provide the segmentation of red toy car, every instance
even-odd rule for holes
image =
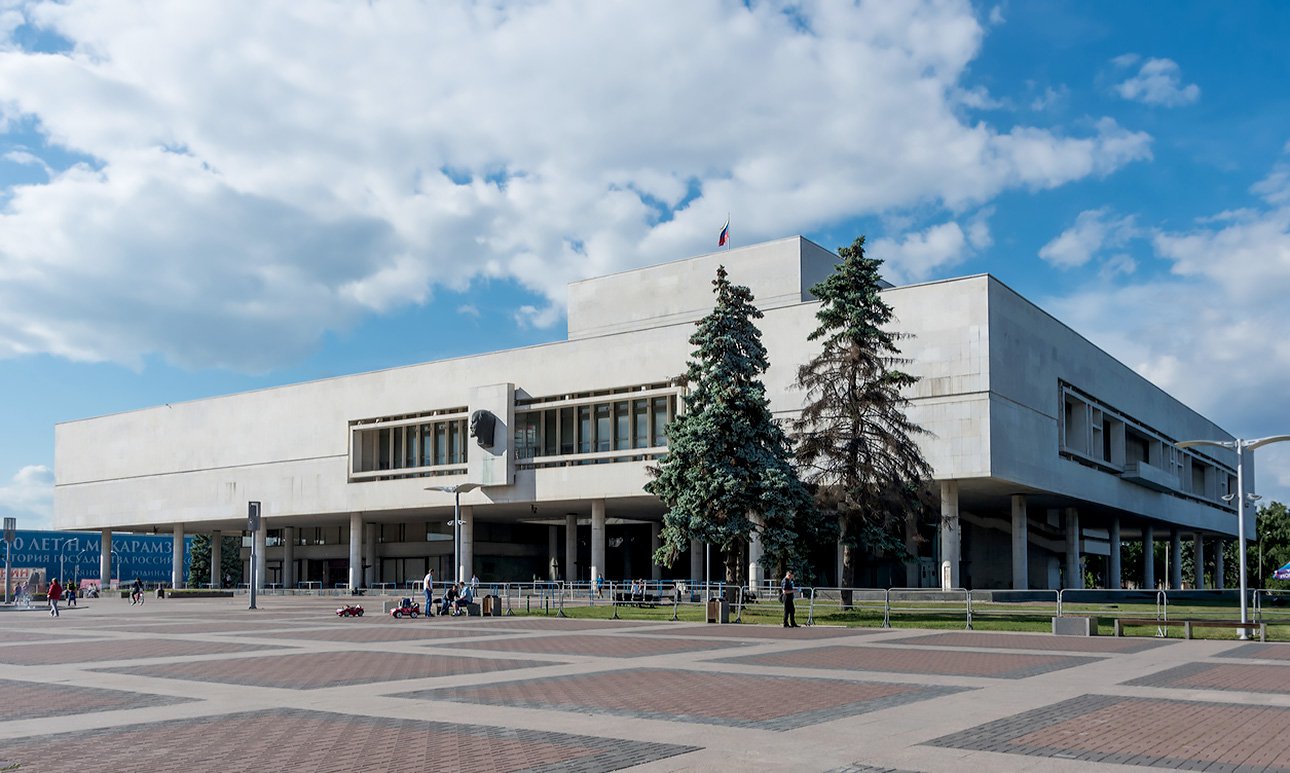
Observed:
[[[406,615],[413,618],[417,617],[421,614],[420,603],[415,603],[409,598],[403,598],[398,606],[392,609],[390,615],[395,618],[400,618]]]
[[[337,608],[336,613],[338,617],[362,617],[364,613],[363,607],[356,605],[346,605],[341,608]]]

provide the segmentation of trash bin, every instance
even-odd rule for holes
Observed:
[[[492,596],[486,595],[481,598],[481,612],[482,616],[492,616]]]
[[[712,598],[707,602],[707,622],[724,624],[729,622],[729,605],[726,599],[720,597]]]
[[[492,608],[492,616],[503,616],[503,610],[501,596],[493,594],[488,597],[492,600],[491,610]]]

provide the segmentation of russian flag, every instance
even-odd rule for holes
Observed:
[[[729,217],[719,233],[718,246],[725,246],[729,240]]]

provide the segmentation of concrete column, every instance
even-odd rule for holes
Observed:
[[[652,522],[650,525],[650,548],[651,580],[661,580],[663,568],[654,557],[661,546],[661,523]]]
[[[1108,558],[1108,568],[1105,583],[1108,589],[1116,590],[1122,588],[1123,583],[1122,572],[1122,550],[1121,523],[1119,517],[1112,517],[1110,525],[1110,552]]]
[[[221,568],[222,560],[222,533],[218,530],[213,530],[210,534],[210,576],[209,581],[212,586],[217,588],[222,587],[222,572]]]
[[[258,590],[264,589],[267,581],[267,518],[262,517],[260,521],[260,528],[253,534],[256,556],[256,585]]]
[[[558,572],[559,559],[558,558],[558,527],[552,524],[548,529],[548,580],[554,581],[559,579]]]
[[[564,578],[571,580],[577,580],[577,515],[569,512],[566,516],[566,528],[565,561],[562,574]]]
[[[760,534],[755,528],[750,534],[748,549],[748,584],[750,588],[755,589],[759,587],[763,578],[762,560],[763,548]],[[759,523],[759,519],[754,518],[754,524]]]
[[[1204,538],[1201,533],[1197,532],[1193,534],[1194,552],[1194,580],[1196,589],[1205,589],[1204,571],[1205,557]]]
[[[690,576],[688,579],[694,582],[702,582],[704,573],[704,545],[700,540],[694,539],[690,539]]]
[[[459,581],[468,582],[474,573],[473,564],[473,506],[461,506],[461,542],[461,576]]]
[[[1142,530],[1142,536],[1144,563],[1143,572],[1143,588],[1151,590],[1155,590],[1156,584],[1154,569],[1154,537],[1152,525],[1143,525]]]
[[[1082,566],[1080,560],[1079,542],[1081,534],[1079,516],[1077,508],[1065,508],[1066,533],[1065,546],[1065,587],[1072,589],[1080,589],[1084,587]]]
[[[353,591],[361,587],[362,583],[361,567],[362,551],[363,522],[361,513],[351,513],[349,528],[349,561],[348,584],[349,589]]]
[[[1224,544],[1222,538],[1214,540],[1213,545],[1215,552],[1215,589],[1220,590],[1225,590],[1225,573]]]
[[[100,578],[101,587],[105,590],[108,589],[113,578],[111,572],[112,552],[112,532],[108,528],[101,531]]]
[[[605,499],[594,499],[591,504],[592,513],[591,536],[591,568],[590,577],[593,584],[599,575],[604,573],[605,567],[606,533],[605,518]]]
[[[1170,572],[1170,588],[1179,589],[1182,587],[1182,566],[1180,562],[1182,542],[1181,531],[1176,528],[1170,530],[1170,556],[1169,560]]]
[[[1028,522],[1027,503],[1024,495],[1012,495],[1011,500],[1012,532],[1012,589],[1017,590],[1027,590],[1029,585],[1028,550]]]
[[[184,524],[176,523],[173,528],[172,571],[171,588],[184,587],[184,575],[185,539]]]
[[[958,486],[957,481],[942,481],[940,485],[941,501],[941,555],[940,580],[943,589],[960,587],[960,561],[961,535],[959,517]]]
[[[295,587],[297,580],[295,569],[294,549],[297,539],[297,529],[293,527],[284,527],[283,532],[283,570],[282,577],[284,589],[290,589]]]
[[[368,522],[365,526],[364,543],[364,562],[366,566],[364,573],[364,587],[371,587],[377,580],[377,574],[379,567],[377,555],[377,534],[378,524]]]

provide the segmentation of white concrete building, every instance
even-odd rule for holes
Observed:
[[[643,491],[648,467],[666,450],[666,426],[682,404],[677,377],[684,369],[694,322],[712,309],[711,280],[722,263],[734,282],[749,286],[765,316],[760,324],[773,366],[764,379],[776,414],[788,418],[801,408],[803,395],[790,389],[796,369],[816,348],[806,337],[816,324],[811,287],[834,268],[836,255],[796,237],[576,282],[569,288],[567,341],[348,376],[63,423],[56,427],[55,525],[64,529],[115,530],[241,534],[250,500],[263,502],[264,523],[257,534],[262,582],[284,585],[410,583],[432,568],[440,579],[453,574],[452,496],[427,487],[478,484],[461,494],[462,574],[490,581],[548,578],[702,577],[699,546],[672,569],[651,566],[663,508]],[[1235,510],[1221,498],[1235,487],[1234,455],[1176,449],[1174,441],[1231,437],[988,274],[884,290],[900,331],[914,335],[902,345],[921,381],[911,396],[913,418],[935,434],[924,441],[942,517],[928,526],[917,562],[861,572],[857,584],[1037,588],[1082,586],[1085,569],[1117,577],[1123,540],[1168,539],[1176,556],[1183,537],[1221,562],[1221,542],[1237,533]],[[470,437],[471,416],[495,416],[492,441]],[[1168,577],[1155,577],[1150,562],[1133,582],[1183,584],[1175,559]],[[821,580],[837,583],[834,558],[816,556]]]

